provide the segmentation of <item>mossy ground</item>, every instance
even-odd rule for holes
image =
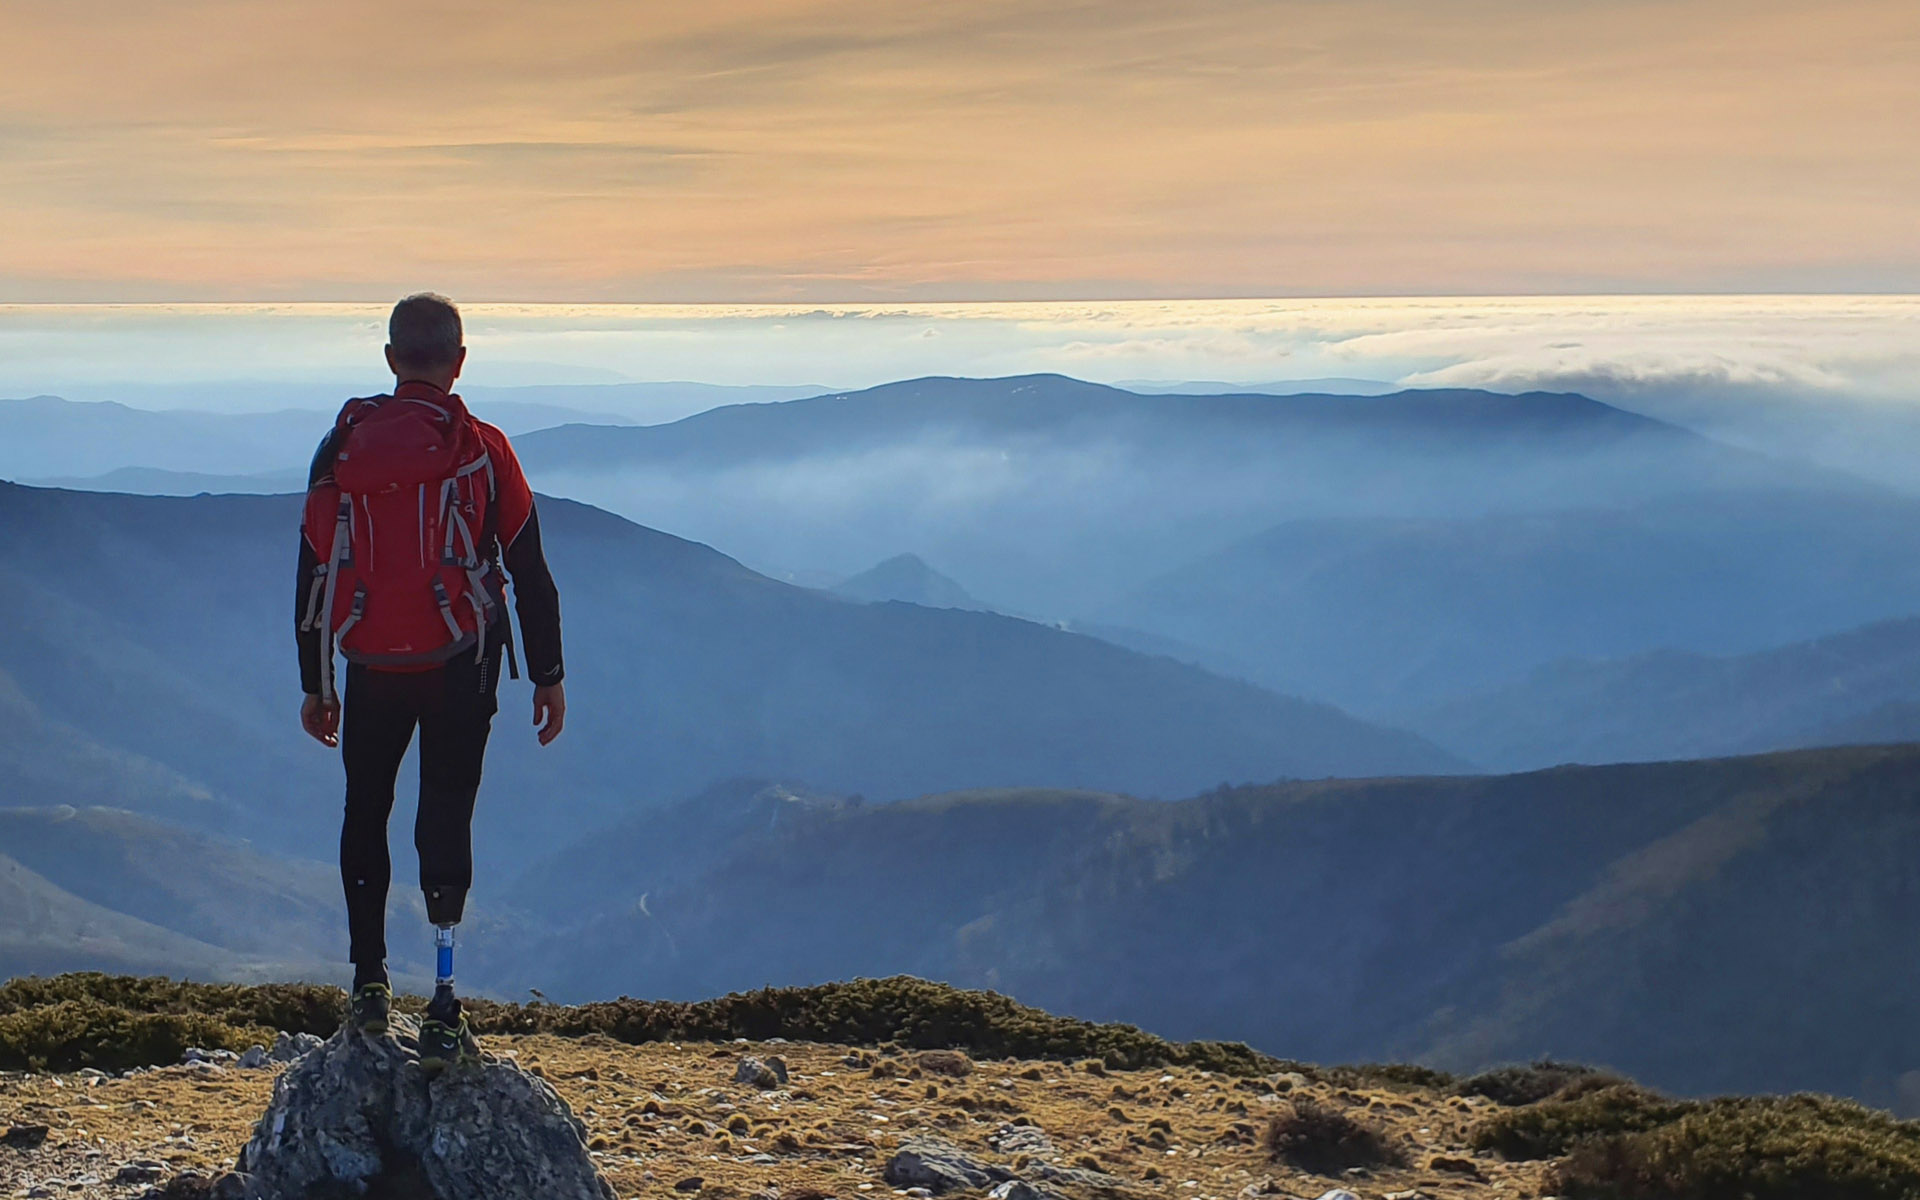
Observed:
[[[696,1175],[708,1200],[791,1200],[887,1192],[878,1171],[902,1134],[932,1132],[985,1152],[987,1135],[1005,1123],[1031,1121],[1054,1139],[1059,1165],[1092,1167],[1119,1177],[1142,1197],[1237,1200],[1250,1185],[1260,1195],[1317,1196],[1337,1183],[1365,1197],[1566,1197],[1577,1200],[1904,1200],[1920,1197],[1920,1126],[1824,1096],[1674,1100],[1600,1072],[1546,1061],[1460,1080],[1415,1066],[1316,1068],[1267,1058],[1232,1043],[1170,1043],[1134,1028],[1058,1018],[994,995],[901,978],[749,993],[691,1005],[623,1000],[577,1007],[475,1003],[471,1012],[487,1049],[543,1073],[580,1114],[604,1169],[623,1195],[659,1194]],[[253,987],[81,975],[0,985],[0,1112],[0,1125],[45,1124],[52,1134],[31,1151],[0,1146],[0,1197],[59,1180],[54,1195],[135,1196],[143,1186],[110,1184],[118,1164],[150,1158],[173,1172],[222,1169],[246,1139],[270,1092],[274,1072],[175,1066],[188,1044],[240,1050],[280,1029],[328,1035],[338,1026],[345,999],[338,989],[300,985]],[[1275,1118],[1297,1119],[1297,1104],[1379,1134],[1372,1170],[1360,1177],[1310,1174],[1341,1164],[1277,1160],[1263,1137]],[[794,1071],[790,1086],[766,1093],[732,1081],[739,1055],[781,1053]],[[122,1077],[89,1073],[163,1064]]]
[[[1174,1064],[1248,1077],[1288,1066],[1234,1042],[1173,1043],[1124,1024],[1100,1024],[1052,1015],[990,992],[962,990],[908,976],[795,988],[766,989],[689,1003],[629,999],[570,1006],[468,1000],[466,1009],[476,1032],[495,1034],[601,1035],[626,1044],[672,1041],[784,1038],[854,1045],[896,1044],[917,1049],[958,1049],[985,1056],[1100,1060],[1115,1069]],[[19,978],[0,986],[0,1069],[111,1069],[175,1062],[186,1045],[243,1046],[274,1029],[328,1036],[339,1026],[346,1001],[338,988],[300,984],[260,985],[215,984],[80,973],[49,978]],[[424,999],[402,996],[395,1003],[402,1011],[421,1012]]]

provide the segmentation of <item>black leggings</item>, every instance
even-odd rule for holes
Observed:
[[[350,663],[346,675],[342,738],[347,790],[339,856],[351,939],[350,960],[358,966],[375,967],[386,959],[385,914],[391,871],[387,832],[398,771],[417,725],[420,732],[420,784],[414,836],[429,919],[437,924],[459,921],[472,879],[471,823],[491,721],[495,711],[500,655],[497,641],[481,663],[465,652],[439,668],[423,672],[380,671]]]

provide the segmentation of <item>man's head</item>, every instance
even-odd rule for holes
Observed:
[[[399,381],[420,380],[448,390],[461,371],[466,354],[460,312],[449,299],[436,293],[423,292],[406,297],[395,305],[390,318],[386,358]]]

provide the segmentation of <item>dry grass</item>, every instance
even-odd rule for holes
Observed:
[[[1234,1200],[1249,1186],[1309,1197],[1345,1185],[1369,1197],[1416,1189],[1436,1199],[1537,1196],[1546,1164],[1502,1162],[1467,1148],[1467,1132],[1489,1105],[1485,1099],[1241,1077],[1190,1067],[1089,1071],[1052,1059],[975,1059],[965,1077],[935,1074],[912,1051],[865,1052],[892,1075],[848,1064],[848,1045],[684,1042],[628,1045],[598,1034],[572,1038],[538,1035],[483,1037],[485,1047],[545,1076],[583,1119],[598,1162],[624,1197],[670,1194],[675,1181],[698,1175],[706,1182],[697,1200],[752,1200],[777,1187],[783,1200],[892,1196],[879,1174],[893,1146],[908,1133],[934,1133],[1000,1161],[986,1137],[1022,1117],[1049,1134],[1060,1166],[1090,1165],[1122,1179],[1144,1200]],[[138,1158],[163,1160],[170,1171],[216,1171],[231,1162],[270,1096],[273,1072],[168,1067],[123,1078],[36,1074],[0,1076],[0,1123],[32,1120],[54,1129],[44,1148],[28,1153],[0,1150],[0,1197],[53,1176],[67,1181],[82,1172],[110,1180],[115,1165]],[[1258,1138],[1267,1118],[1305,1099],[1368,1122],[1405,1153],[1409,1167],[1381,1167],[1364,1183],[1274,1165]],[[732,1081],[735,1064],[742,1053],[784,1056],[793,1074],[788,1087],[765,1092]],[[1437,1156],[1472,1156],[1482,1172],[1478,1180],[1427,1168]],[[97,1185],[56,1192],[79,1200],[137,1195],[141,1188]]]

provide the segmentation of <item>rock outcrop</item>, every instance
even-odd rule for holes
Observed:
[[[421,1200],[615,1200],[615,1192],[596,1170],[585,1145],[584,1128],[546,1082],[505,1061],[458,1066],[430,1079],[419,1064],[416,1026],[396,1015],[389,1037],[372,1039],[344,1030],[302,1057],[277,1080],[268,1109],[239,1157],[234,1174],[219,1180],[215,1195],[280,1200],[355,1195],[380,1195]]]
[[[1071,1185],[1078,1194],[1117,1196],[1129,1194],[1129,1183],[1111,1174],[1079,1167],[1064,1167],[1044,1162],[1028,1164],[1022,1171],[978,1158],[943,1138],[920,1135],[905,1137],[884,1168],[884,1180],[898,1189],[923,1189],[935,1196],[961,1190],[988,1190],[993,1200],[1062,1200],[1052,1185]],[[1028,1151],[1052,1152],[1052,1143],[1038,1127],[1005,1125],[988,1140],[1005,1153],[1015,1144]]]

